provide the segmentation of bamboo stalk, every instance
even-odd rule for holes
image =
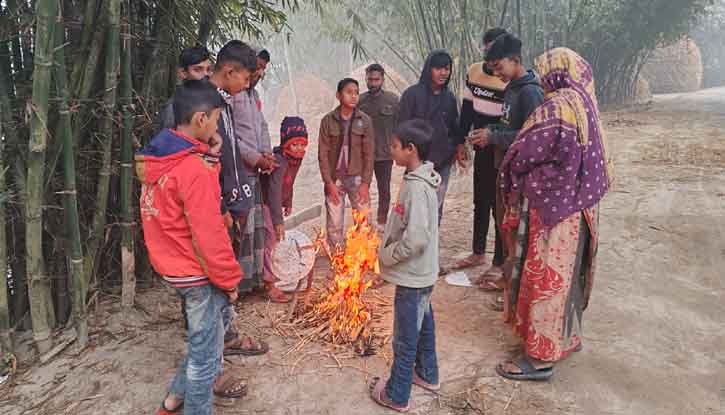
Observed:
[[[5,175],[7,174],[4,164],[4,141],[0,139],[0,357],[5,352],[12,352],[11,330],[10,321],[9,302],[7,286],[7,265],[8,254],[7,250],[6,227],[5,199],[6,195]],[[4,138],[3,127],[3,123],[0,123],[0,138]]]
[[[111,155],[113,136],[114,114],[116,103],[117,85],[119,69],[119,33],[120,5],[118,1],[111,1],[106,4],[108,23],[106,40],[105,79],[104,87],[105,91],[103,105],[105,115],[102,122],[101,132],[96,136],[101,143],[102,159],[96,194],[96,206],[93,217],[93,222],[88,241],[84,263],[84,286],[83,293],[85,298],[92,279],[95,274],[97,263],[96,259],[104,238],[111,169]]]
[[[27,165],[27,192],[25,208],[26,232],[26,262],[31,313],[34,338],[39,352],[44,353],[52,347],[51,330],[55,319],[51,295],[50,278],[44,273],[43,250],[43,214],[42,207],[44,191],[44,183],[45,155],[48,137],[47,121],[48,117],[48,103],[52,60],[52,33],[58,5],[57,0],[38,0],[36,4],[36,30],[33,78],[33,93],[31,106],[30,123],[31,132]]]
[[[72,317],[76,330],[78,343],[82,350],[87,345],[88,333],[86,315],[85,296],[83,292],[83,257],[80,233],[76,183],[76,172],[70,109],[69,108],[70,95],[67,78],[65,54],[65,47],[59,47],[56,54],[57,62],[55,76],[57,93],[60,98],[59,107],[59,131],[62,148],[64,181],[64,208],[66,229],[70,243],[68,251],[68,268],[71,278],[73,291],[72,296]],[[59,19],[57,23],[56,36],[58,46],[63,45],[64,41],[64,33],[62,23]]]
[[[136,279],[135,272],[134,220],[133,207],[131,200],[133,184],[133,138],[132,134],[133,122],[132,84],[131,73],[131,40],[130,21],[124,25],[121,79],[121,104],[123,108],[123,125],[121,141],[121,162],[120,169],[121,181],[120,186],[121,198],[120,202],[122,239],[121,246],[122,268],[122,307],[132,307],[134,303]],[[131,1],[126,0],[127,11]]]

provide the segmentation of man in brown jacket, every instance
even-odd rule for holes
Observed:
[[[359,109],[371,117],[374,127],[376,141],[375,146],[375,158],[374,169],[378,192],[377,222],[380,229],[384,229],[388,215],[391,196],[390,187],[393,161],[390,150],[390,142],[393,130],[397,124],[400,99],[398,95],[383,89],[385,74],[384,68],[379,64],[375,63],[366,67],[366,78],[368,91],[360,96]]]
[[[318,157],[321,175],[325,188],[325,201],[327,216],[327,232],[329,245],[334,248],[343,242],[343,235],[345,211],[345,197],[348,197],[353,209],[367,210],[369,205],[369,186],[372,179],[375,156],[375,140],[371,118],[357,109],[359,97],[359,84],[355,79],[345,78],[338,83],[337,95],[340,105],[322,119],[320,129]]]

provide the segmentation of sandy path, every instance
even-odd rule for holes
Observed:
[[[541,384],[514,384],[496,377],[493,365],[516,348],[516,340],[486,304],[491,298],[477,290],[452,287],[440,281],[434,294],[440,366],[444,389],[440,399],[415,389],[413,399],[418,413],[451,414],[475,413],[504,414],[725,414],[725,294],[725,88],[690,94],[661,96],[650,106],[605,115],[611,147],[617,162],[617,188],[602,202],[602,233],[599,268],[591,305],[584,319],[585,350],[559,365],[554,380]],[[184,349],[178,319],[175,300],[157,288],[139,296],[147,312],[139,312],[135,324],[123,323],[115,311],[115,300],[110,298],[99,305],[93,346],[79,358],[66,354],[45,366],[24,372],[12,390],[0,391],[0,412],[10,415],[56,413],[90,414],[102,411],[113,414],[152,414]],[[217,407],[220,414],[385,414],[366,397],[366,373],[386,374],[389,352],[371,358],[342,360],[343,369],[320,347],[311,346],[295,358],[281,356],[289,346],[269,328],[269,316],[285,309],[257,301],[241,306],[240,325],[247,331],[263,334],[273,346],[269,356],[248,359],[232,358],[229,365],[250,378],[251,396],[237,405]],[[471,229],[471,175],[454,178],[442,231],[442,258],[445,263],[468,249]],[[296,191],[296,207],[306,207],[321,200],[321,188],[315,166],[315,152],[312,148]]]

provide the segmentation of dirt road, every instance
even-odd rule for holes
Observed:
[[[598,274],[591,304],[584,317],[584,350],[559,365],[552,381],[540,384],[514,384],[495,376],[494,363],[516,349],[516,340],[497,314],[486,307],[491,297],[473,288],[452,287],[440,280],[434,294],[443,393],[438,397],[415,390],[412,398],[416,413],[447,414],[683,414],[725,415],[725,184],[725,88],[695,93],[657,97],[653,105],[605,114],[610,148],[616,158],[616,189],[602,202],[602,234]],[[177,303],[158,288],[140,295],[142,308],[131,322],[115,314],[117,299],[107,298],[99,304],[93,332],[94,346],[76,358],[69,352],[44,366],[24,371],[12,390],[0,391],[0,412],[7,414],[150,414],[157,406],[184,348]],[[242,305],[239,326],[267,338],[273,351],[262,358],[231,358],[227,366],[249,377],[250,397],[236,404],[216,407],[219,414],[384,414],[366,396],[367,375],[386,375],[391,351],[369,358],[335,360],[324,348],[311,345],[295,356],[282,356],[294,342],[278,337],[269,322],[285,309],[259,301]],[[447,263],[470,248],[472,194],[470,174],[453,179],[442,231],[442,260]],[[312,148],[295,193],[297,207],[305,207],[322,199]],[[382,290],[389,296],[391,286]]]

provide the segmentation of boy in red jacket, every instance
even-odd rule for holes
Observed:
[[[234,256],[219,207],[221,196],[218,159],[221,143],[217,134],[217,124],[224,101],[212,84],[205,80],[189,82],[177,91],[173,102],[177,129],[164,129],[143,149],[136,156],[136,171],[142,183],[140,203],[143,231],[151,263],[158,274],[184,298],[188,321],[188,355],[179,368],[168,395],[162,403],[159,414],[180,413],[182,407],[185,414],[205,415],[212,413],[212,385],[221,368],[224,333],[223,310],[237,299],[237,287],[243,273]]]

